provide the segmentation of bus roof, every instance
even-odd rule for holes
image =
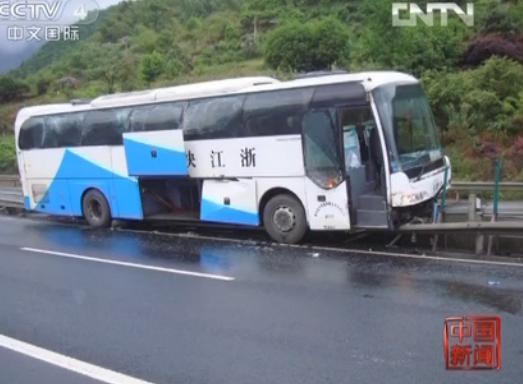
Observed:
[[[395,83],[417,83],[417,79],[407,74],[391,71],[377,71],[375,72],[365,72],[350,74],[336,74],[302,78],[294,80],[281,82],[271,77],[246,77],[205,82],[134,92],[114,94],[99,97],[88,103],[73,103],[44,105],[24,108],[19,111],[16,130],[22,121],[32,116],[45,115],[106,108],[117,107],[173,101],[240,93],[248,93],[284,89],[296,88],[346,82],[359,82],[369,91],[384,84]]]
[[[150,90],[103,96],[99,97],[91,102],[92,107],[99,107],[116,106],[149,103],[162,100],[165,101],[189,99],[233,93],[237,93],[249,87],[279,83],[279,80],[269,77],[244,77],[237,78],[204,82]]]

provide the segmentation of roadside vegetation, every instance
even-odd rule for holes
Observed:
[[[497,0],[479,0],[475,2],[475,27],[469,28],[456,17],[449,15],[449,27],[427,27],[420,22],[416,28],[393,28],[391,24],[391,0],[142,0],[134,2],[124,2],[103,12],[96,23],[80,28],[81,42],[50,42],[18,69],[0,78],[0,173],[15,169],[12,123],[16,112],[21,106],[80,98],[92,98],[102,94],[178,84],[201,80],[259,74],[291,79],[296,73],[315,70],[344,69],[352,71],[376,69],[394,69],[411,73],[421,78],[431,101],[447,152],[452,158],[456,178],[470,180],[493,179],[493,159],[504,157],[504,179],[523,180],[523,3]],[[417,1],[422,8],[425,1]]]

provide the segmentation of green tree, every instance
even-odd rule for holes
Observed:
[[[335,18],[325,18],[314,22],[304,23],[293,21],[282,26],[270,33],[264,53],[266,62],[271,68],[295,71],[309,71],[330,69],[334,64],[347,64],[349,55],[349,33],[347,27]]]
[[[107,93],[115,93],[118,83],[121,82],[122,72],[128,69],[123,58],[123,51],[121,46],[117,44],[107,43],[102,45],[96,44],[89,45],[88,55],[91,57],[90,62],[90,67],[88,71],[88,76],[90,80],[101,80],[105,83]]]
[[[143,78],[145,82],[149,84],[155,80],[163,73],[165,65],[165,59],[161,54],[157,52],[153,52],[152,54],[146,55],[142,58],[141,65],[141,73]]]

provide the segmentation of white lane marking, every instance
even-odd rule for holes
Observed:
[[[241,243],[247,246],[252,245],[265,244],[269,246],[274,246],[282,248],[289,248],[309,250],[317,250],[330,251],[340,253],[346,253],[366,255],[374,255],[401,258],[428,260],[463,263],[501,266],[519,267],[523,267],[523,263],[470,259],[445,257],[426,255],[420,255],[405,253],[363,250],[359,249],[340,248],[324,246],[308,245],[284,244],[236,239],[223,237],[223,238],[196,234],[192,233],[177,233],[155,232],[152,234],[163,236],[170,236],[180,238],[196,239],[218,241],[236,243]],[[136,230],[131,230],[125,229],[120,232],[132,232],[144,234],[151,234],[151,232]]]
[[[69,253],[38,249],[26,247],[22,247],[21,250],[29,252],[52,255],[67,258],[100,263],[122,266],[160,272],[190,276],[230,282],[235,280],[235,278],[228,276],[195,272],[191,271],[174,269],[142,264],[126,262],[108,259],[104,259],[92,257]]]
[[[0,347],[43,361],[47,363],[99,381],[110,384],[152,384],[152,383],[123,374],[104,368],[64,355],[12,338],[0,334]]]

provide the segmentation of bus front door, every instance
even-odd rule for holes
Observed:
[[[386,202],[386,189],[380,141],[377,127],[370,106],[354,106],[340,110],[341,124],[343,132],[345,167],[348,183],[348,193],[350,197],[350,205],[351,221],[355,227],[364,228],[389,228],[389,217]]]

